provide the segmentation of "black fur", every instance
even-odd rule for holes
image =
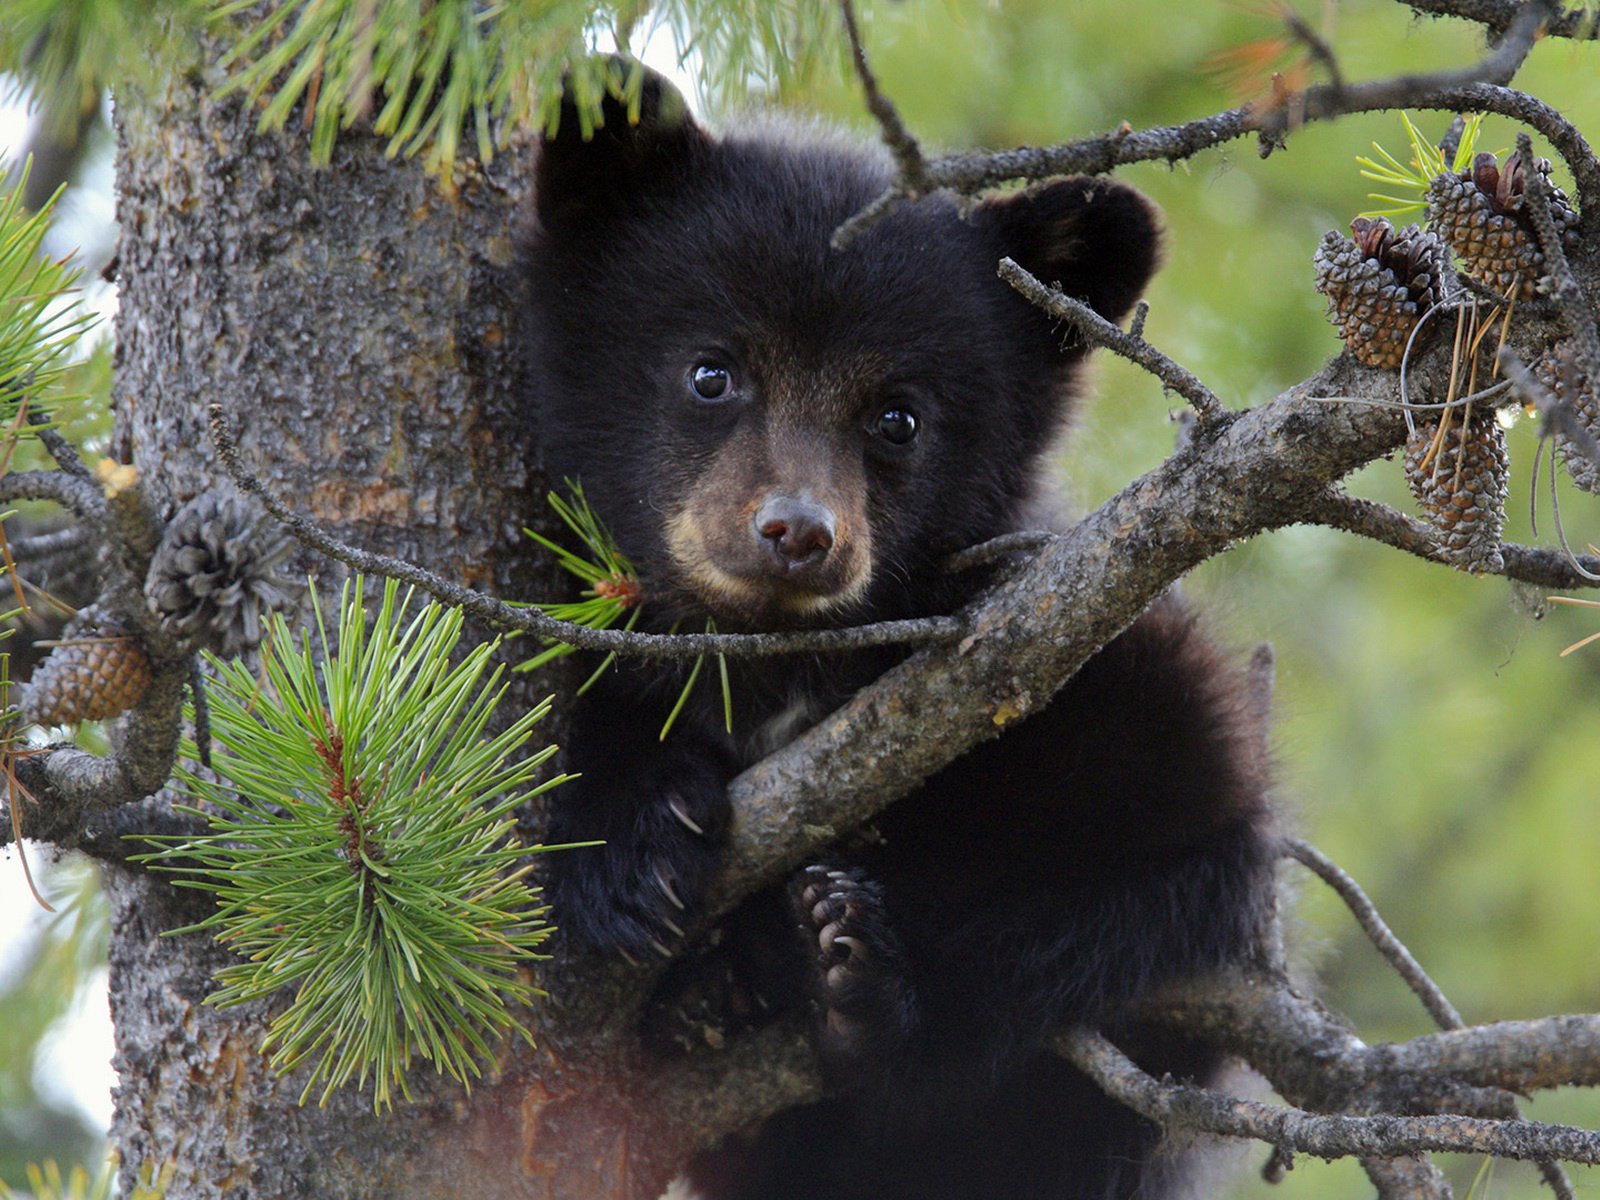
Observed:
[[[903,208],[839,253],[827,245],[835,226],[883,190],[891,170],[881,152],[776,127],[713,139],[651,78],[637,126],[612,102],[594,141],[584,142],[569,119],[542,151],[530,262],[533,395],[548,475],[577,477],[641,572],[653,628],[715,615],[721,629],[843,623],[953,610],[974,584],[940,571],[947,554],[1016,527],[1070,399],[1081,352],[993,276],[1005,254],[1117,319],[1131,307],[1156,263],[1156,220],[1139,195],[1108,180],[1070,179],[981,204],[966,220],[942,197]],[[778,1117],[693,1165],[695,1185],[718,1200],[1158,1196],[1167,1180],[1150,1127],[1113,1104],[1041,1046],[1050,1031],[1077,1020],[1117,1027],[1127,1002],[1160,982],[1201,972],[1249,952],[1272,886],[1264,766],[1239,679],[1169,598],[1088,663],[1046,710],[951,765],[780,893],[758,898],[731,920],[719,950],[676,969],[666,987],[701,998],[752,1020],[810,1003],[831,1099]],[[726,783],[739,769],[838,704],[897,658],[877,651],[844,657],[733,661],[736,736],[723,732],[718,690],[703,683],[665,743],[657,735],[685,668],[622,666],[608,673],[577,713],[569,752],[582,778],[554,794],[553,838],[607,843],[551,858],[551,895],[563,933],[604,950],[643,955],[670,944],[710,878],[727,823]],[[870,541],[870,575],[809,609],[787,581],[695,576],[668,530],[688,513],[698,537],[742,539],[765,477],[807,480],[811,462],[841,497],[839,547]],[[726,404],[697,400],[685,382],[710,352],[737,383]],[[1193,1046],[1146,1044],[1154,1069],[1204,1077],[1216,1064]],[[905,449],[873,439],[874,414],[897,404],[915,411],[920,437]]]

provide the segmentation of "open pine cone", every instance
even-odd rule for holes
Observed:
[[[1571,341],[1560,341],[1534,363],[1533,374],[1556,398],[1570,404],[1590,436],[1600,440],[1600,397],[1597,393],[1595,381],[1584,378],[1576,349]],[[1600,494],[1600,465],[1590,460],[1565,435],[1556,435],[1556,451],[1576,486],[1585,491]]]
[[[1357,218],[1351,224],[1354,240],[1329,231],[1314,257],[1317,288],[1328,298],[1328,314],[1348,349],[1364,364],[1384,368],[1399,367],[1414,327],[1424,314],[1439,301],[1445,251],[1438,239],[1414,224],[1397,234],[1386,219]]]
[[[1457,568],[1472,573],[1498,572],[1503,566],[1501,542],[1509,477],[1509,463],[1503,431],[1492,409],[1475,409],[1464,426],[1460,412],[1447,414],[1451,422],[1442,440],[1438,438],[1439,420],[1418,422],[1406,445],[1404,463],[1407,483],[1443,542],[1448,560]]]
[[[277,528],[265,526],[260,508],[238,496],[207,491],[187,502],[169,522],[146,579],[146,598],[165,631],[225,657],[235,657],[256,648],[261,640],[265,613],[290,608],[298,591],[294,581],[282,568],[294,545]]]
[[[1477,154],[1472,169],[1436,176],[1428,191],[1429,223],[1459,255],[1466,273],[1502,295],[1509,295],[1515,286],[1517,299],[1533,297],[1537,282],[1545,273],[1545,264],[1532,223],[1525,210],[1528,166],[1519,154],[1513,153],[1501,167],[1492,154]],[[1575,243],[1578,217],[1562,190],[1548,184],[1556,224],[1569,244]],[[1542,158],[1532,168],[1548,178],[1552,165]]]

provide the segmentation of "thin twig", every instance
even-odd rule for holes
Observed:
[[[1415,107],[1419,99],[1448,89],[1481,83],[1505,85],[1513,78],[1538,38],[1544,22],[1557,11],[1551,0],[1531,0],[1522,6],[1499,41],[1483,59],[1469,66],[1421,75],[1403,75],[1357,84],[1315,86],[1307,89],[1290,114],[1286,106],[1265,114],[1259,124],[1263,157],[1281,143],[1293,117],[1296,123],[1332,118],[1358,111]]]
[[[1437,108],[1491,111],[1521,119],[1547,136],[1573,168],[1581,200],[1600,197],[1600,166],[1571,122],[1543,103],[1505,88],[1536,40],[1543,20],[1555,16],[1555,7],[1545,0],[1522,5],[1499,44],[1480,62],[1465,68],[1417,76],[1404,75],[1360,84],[1334,83],[1318,85],[1267,112],[1247,104],[1186,123],[1138,131],[1123,128],[1054,147],[1022,147],[1005,151],[945,156],[924,163],[914,191],[903,177],[841,225],[833,237],[840,246],[907,200],[943,188],[968,196],[1005,182],[1078,174],[1102,174],[1127,163],[1162,160],[1172,163],[1251,133],[1259,134],[1264,152],[1283,143],[1292,120],[1295,125],[1358,113],[1403,108]]]
[[[269,512],[301,543],[363,573],[395,578],[491,626],[528,633],[583,648],[650,659],[693,658],[706,653],[755,657],[807,652],[850,650],[876,646],[948,644],[959,640],[967,634],[967,623],[959,617],[940,616],[892,621],[843,628],[760,634],[646,634],[613,629],[594,629],[550,617],[534,607],[517,607],[454,583],[404,560],[356,548],[332,536],[308,519],[288,509],[243,466],[220,404],[209,406],[209,434],[237,487],[260,498]]]
[[[1050,545],[1058,535],[1048,530],[1025,530],[1002,535],[956,553],[945,562],[944,568],[947,573],[960,574],[1020,553],[1037,553]]]
[[[925,161],[918,142],[904,124],[893,102],[882,92],[871,68],[859,30],[856,12],[852,0],[839,0],[842,18],[851,47],[854,66],[862,86],[867,107],[879,123],[884,141],[895,158],[901,183],[908,197],[914,198],[925,191]]]
[[[16,500],[41,500],[54,502],[86,521],[98,523],[106,519],[107,514],[105,496],[98,485],[62,471],[23,471],[9,473],[0,479],[0,502]]]
[[[13,539],[9,544],[12,555],[20,566],[29,567],[45,566],[56,559],[66,557],[81,558],[91,541],[91,532],[82,525],[74,524],[50,532]]]
[[[1558,431],[1568,439],[1574,451],[1592,463],[1600,463],[1600,446],[1571,405],[1550,393],[1532,374],[1511,347],[1505,347],[1499,352],[1498,361],[1501,369],[1514,383],[1517,389],[1544,417],[1546,433]],[[1552,516],[1558,542],[1574,570],[1590,583],[1600,583],[1600,575],[1579,559],[1567,540],[1562,522],[1556,484],[1555,456],[1552,452],[1549,473]]]
[[[1557,228],[1551,206],[1549,184],[1544,174],[1535,168],[1530,137],[1523,132],[1517,136],[1517,153],[1522,158],[1526,179],[1523,210],[1533,224],[1548,274],[1553,283],[1553,296],[1565,320],[1577,351],[1582,372],[1589,380],[1600,380],[1600,330],[1590,304],[1575,276],[1566,254],[1562,230]]]
[[[1220,400],[1198,377],[1143,340],[1126,333],[1082,302],[1046,285],[1008,257],[1001,259],[997,272],[1002,279],[1037,307],[1071,324],[1089,344],[1103,347],[1137,364],[1160,380],[1164,386],[1181,395],[1192,404],[1203,423],[1213,423],[1226,418],[1227,412]]]
[[[208,769],[211,765],[211,748],[212,738],[209,707],[205,678],[198,655],[191,661],[189,677],[189,689],[194,710],[193,734],[200,763]]]
[[[1460,1030],[1466,1027],[1463,1018],[1383,920],[1375,905],[1351,876],[1316,848],[1299,839],[1290,839],[1284,844],[1288,855],[1312,870],[1340,895],[1372,942],[1412,989],[1443,1030]],[[1572,1187],[1564,1171],[1556,1162],[1541,1157],[1538,1164],[1543,1179],[1560,1200],[1572,1200]],[[1513,1097],[1507,1095],[1496,1107],[1498,1117],[1514,1120],[1520,1119],[1521,1113]]]
[[[1327,40],[1292,8],[1285,4],[1280,11],[1280,15],[1291,36],[1305,47],[1312,60],[1321,65],[1328,76],[1329,85],[1337,91],[1344,87],[1343,75],[1335,54]]]
[[[1457,1029],[1464,1026],[1461,1016],[1404,945],[1391,931],[1371,901],[1357,883],[1340,867],[1314,847],[1299,839],[1290,838],[1285,841],[1286,854],[1310,869],[1339,894],[1373,944],[1416,995],[1442,1028]]]

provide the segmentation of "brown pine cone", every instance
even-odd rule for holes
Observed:
[[[1600,400],[1594,380],[1585,378],[1579,364],[1576,348],[1570,341],[1561,341],[1534,363],[1533,374],[1556,398],[1569,403],[1591,436],[1600,441]],[[1556,451],[1576,486],[1587,492],[1600,494],[1600,465],[1589,460],[1565,435],[1557,434]]]
[[[1473,573],[1498,572],[1502,567],[1501,541],[1509,476],[1509,462],[1503,432],[1492,410],[1474,410],[1464,430],[1459,412],[1448,413],[1451,422],[1436,453],[1429,456],[1438,434],[1439,421],[1419,421],[1406,446],[1404,461],[1406,481],[1444,543],[1446,559],[1459,569]]]
[[[1525,210],[1527,167],[1520,155],[1513,153],[1501,168],[1492,154],[1477,154],[1472,169],[1436,176],[1428,191],[1429,224],[1459,255],[1466,273],[1502,295],[1509,295],[1515,284],[1517,299],[1532,298],[1538,281],[1546,271],[1532,223]],[[1578,216],[1562,190],[1547,184],[1556,224],[1569,244],[1575,244]],[[1551,167],[1548,160],[1540,159],[1532,167],[1548,179]]]
[[[153,679],[149,659],[139,642],[98,607],[83,610],[64,630],[62,642],[42,660],[19,691],[18,705],[27,720],[43,725],[62,725],[110,718],[136,705]]]
[[[1330,230],[1315,255],[1316,287],[1328,298],[1328,315],[1348,349],[1364,364],[1382,368],[1399,367],[1413,329],[1422,315],[1437,302],[1446,252],[1437,238],[1413,224],[1397,235],[1386,219],[1356,218],[1351,225],[1354,241]]]

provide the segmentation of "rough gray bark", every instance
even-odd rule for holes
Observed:
[[[120,278],[115,453],[136,465],[154,500],[168,510],[223,478],[205,433],[206,404],[221,400],[237,423],[246,455],[277,493],[361,544],[414,558],[472,586],[526,596],[537,588],[519,529],[542,504],[514,388],[509,267],[527,157],[509,153],[486,172],[463,172],[451,197],[416,164],[387,161],[378,142],[357,136],[343,142],[330,169],[313,169],[300,138],[257,136],[248,105],[207,100],[210,81],[177,72],[160,95],[119,95]],[[247,1009],[221,1013],[200,1005],[224,956],[204,937],[158,938],[198,915],[194,900],[138,870],[108,865],[105,878],[114,908],[111,991],[121,1080],[114,1135],[127,1173],[143,1163],[174,1162],[173,1197],[529,1194],[506,1164],[503,1140],[474,1157],[463,1143],[461,1123],[490,1104],[503,1112],[514,1145],[524,1101],[510,1084],[477,1092],[472,1100],[418,1071],[419,1102],[398,1118],[374,1118],[369,1100],[350,1090],[323,1108],[298,1106],[296,1080],[271,1078],[257,1050],[263,1013]],[[334,596],[339,576],[328,562],[304,561]],[[438,1155],[440,1144],[458,1144],[461,1156]]]

